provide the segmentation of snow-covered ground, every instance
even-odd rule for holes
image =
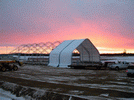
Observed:
[[[83,95],[84,97],[91,96],[105,97],[108,98],[114,97],[114,95],[118,97],[119,100],[120,95],[123,98],[126,98],[125,93],[130,94],[134,94],[134,78],[128,78],[125,72],[125,70],[121,71],[107,70],[88,70],[74,69],[70,69],[58,68],[48,67],[36,65],[26,65],[24,66],[19,68],[19,70],[14,72],[15,71],[9,71],[2,73],[3,76],[7,76],[24,79],[27,80],[29,80],[41,82],[45,82],[44,84],[48,83],[47,86],[49,83],[53,85],[52,86],[56,84],[62,84],[66,86],[71,86],[76,88],[72,89],[74,88],[67,90],[67,94],[79,95]],[[65,90],[57,86],[57,88],[55,89],[51,90],[55,92],[61,92]],[[88,91],[83,89],[87,88],[88,90]],[[116,94],[114,94],[114,92],[118,93],[118,95]],[[32,86],[32,83],[31,83],[27,85],[31,86],[29,85],[31,84]],[[98,91],[98,93],[96,92],[94,91]],[[76,89],[79,88],[81,89]],[[132,98],[134,97],[129,97]],[[43,88],[45,88],[44,86]],[[91,92],[88,92],[89,91]],[[119,97],[118,96],[119,94]]]
[[[41,65],[24,65],[24,66],[19,68],[19,70],[14,72],[15,71],[0,72],[2,76],[6,76],[14,78],[24,79],[26,81],[33,80],[31,81],[45,82],[42,84],[50,84],[58,86],[57,84],[61,84],[63,86],[67,86],[64,88],[69,87],[69,86],[73,88],[67,88],[66,91],[61,87],[60,86],[51,90],[55,92],[63,92],[68,94],[73,95],[84,97],[92,99],[94,98],[113,99],[118,99],[125,100],[134,99],[134,78],[128,77],[127,76],[125,70],[116,71],[114,70],[92,70],[86,69],[88,70],[77,69],[61,68],[57,68],[49,67]],[[121,60],[125,61],[132,62],[134,61],[134,57],[108,57],[103,58],[109,60]],[[46,89],[45,85],[41,86],[40,88]],[[29,86],[34,84],[31,83],[29,84],[25,84]],[[37,88],[36,84],[35,87]]]
[[[21,97],[17,97],[10,92],[11,91],[6,91],[0,88],[0,100],[25,100],[25,98]]]
[[[134,56],[101,56],[101,60],[102,62],[105,61],[116,61],[114,62],[121,61],[126,61],[127,62],[134,63]]]

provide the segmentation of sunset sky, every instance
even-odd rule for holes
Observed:
[[[100,53],[121,53],[125,50],[129,53],[134,53],[134,0],[0,0],[0,53],[8,53],[16,47],[22,44],[28,44],[44,42],[44,43],[50,41],[50,42],[67,40],[74,39],[81,39],[86,38],[90,39],[93,44],[97,47]]]

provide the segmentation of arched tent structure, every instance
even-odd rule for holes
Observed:
[[[100,55],[98,51],[94,45],[93,45],[89,39],[80,39],[76,40],[67,40],[63,42],[53,50],[51,52],[49,56],[49,66],[58,67],[69,67],[67,66],[72,64],[72,54],[75,49],[77,49],[79,51],[80,55],[80,61],[83,62],[100,62]]]

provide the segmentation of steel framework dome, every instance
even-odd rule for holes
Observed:
[[[48,54],[57,46],[62,42],[59,41],[54,42],[52,43],[53,42],[39,43],[27,44],[21,45],[16,48],[9,53],[29,53],[27,54],[32,53],[30,54],[35,53],[44,54]]]

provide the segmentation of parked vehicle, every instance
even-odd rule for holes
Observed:
[[[127,73],[127,76],[134,76],[134,65],[130,65],[130,67],[129,65],[126,71]]]
[[[106,61],[105,63],[104,61],[103,67],[106,68],[112,64],[116,64],[115,63],[114,61]]]
[[[111,69],[119,70],[120,69],[127,69],[129,65],[129,63],[124,61],[120,62],[122,61],[118,61],[118,63],[109,65],[108,67]]]
[[[21,62],[14,60],[0,60],[0,70],[4,72],[7,70],[14,70],[14,71],[18,70],[18,68],[17,64],[21,66],[23,64]]]

